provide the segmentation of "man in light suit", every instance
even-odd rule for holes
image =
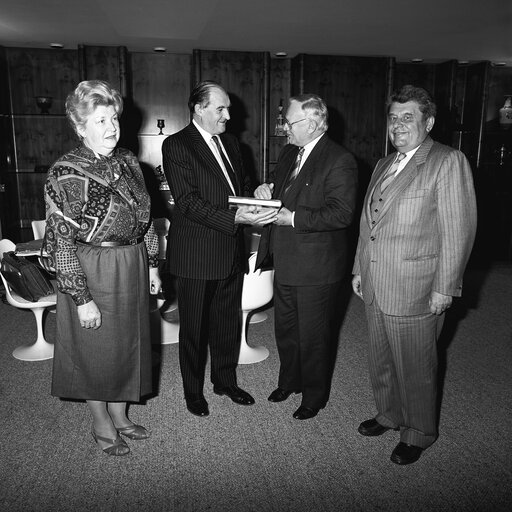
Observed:
[[[461,152],[433,141],[429,134],[434,124],[436,108],[431,96],[423,89],[408,85],[393,94],[388,105],[388,135],[397,152],[377,162],[366,195],[360,225],[360,233],[353,271],[353,290],[364,301],[369,329],[369,370],[377,411],[375,418],[362,422],[358,433],[367,436],[378,436],[391,429],[400,431],[400,441],[392,453],[391,461],[403,465],[417,461],[423,451],[437,439],[436,397],[437,363],[436,343],[443,323],[445,310],[452,304],[452,297],[461,295],[463,273],[470,254],[476,231],[476,203],[470,164]]]
[[[353,218],[356,200],[357,170],[355,159],[348,151],[330,139],[325,132],[328,127],[328,112],[324,101],[316,95],[308,94],[291,98],[286,113],[286,130],[289,144],[281,150],[274,174],[269,181],[256,189],[255,196],[268,199],[272,197],[281,199],[283,204],[275,221],[264,228],[259,246],[256,267],[265,266],[271,257],[275,271],[274,287],[275,333],[280,362],[278,386],[267,399],[272,402],[283,402],[293,393],[302,393],[301,405],[292,416],[301,421],[314,417],[328,400],[335,333],[335,310],[347,257],[347,229]]]
[[[229,119],[230,100],[225,90],[215,82],[205,81],[198,84],[191,93],[188,103],[192,118],[191,123],[181,131],[167,138],[162,147],[164,169],[175,204],[167,245],[167,260],[169,272],[176,276],[178,306],[180,318],[179,345],[180,367],[183,381],[185,398],[188,410],[198,416],[208,416],[209,410],[203,391],[208,345],[210,349],[211,377],[215,394],[226,395],[239,405],[250,405],[254,403],[253,397],[237,386],[236,369],[240,346],[240,330],[239,313],[244,270],[246,265],[241,224],[264,224],[275,219],[275,209],[265,209],[256,214],[254,207],[241,207],[237,210],[228,209],[228,195],[249,195],[248,180],[244,173],[238,141],[231,135],[224,133]]]

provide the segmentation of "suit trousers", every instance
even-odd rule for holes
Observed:
[[[444,314],[439,316],[428,314],[412,316],[392,316],[383,314],[375,300],[371,305],[366,305],[366,313],[369,330],[369,372],[378,413],[376,419],[381,425],[392,428],[400,427],[400,438],[402,442],[425,448],[431,445],[437,437],[437,342],[444,320]]]
[[[203,390],[208,348],[210,349],[211,378],[213,385],[222,387],[236,385],[236,369],[240,348],[240,313],[243,273],[236,271],[226,279],[218,280],[202,280],[177,277],[177,295],[180,321],[179,342],[179,357],[185,397],[189,399],[203,394]]]
[[[278,386],[284,390],[302,392],[302,405],[311,408],[319,409],[324,407],[328,399],[332,370],[333,351],[336,333],[334,331],[334,311],[340,288],[341,282],[323,285],[299,286],[284,285],[275,278],[274,285],[275,333],[280,362]]]

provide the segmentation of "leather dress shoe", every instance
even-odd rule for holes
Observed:
[[[300,420],[304,420],[309,419],[315,417],[318,413],[319,409],[309,408],[301,405],[294,413],[293,416],[296,419]]]
[[[399,442],[393,451],[391,455],[391,461],[397,464],[401,465],[405,465],[413,463],[417,461],[420,457],[422,453],[423,448],[413,445]]]
[[[200,417],[204,417],[209,415],[208,404],[204,397],[191,397],[186,400],[187,409],[193,414]]]
[[[278,387],[278,388],[273,391],[268,397],[268,401],[278,403],[276,402],[281,402],[286,400],[293,392],[294,391],[289,391],[283,390],[283,389]]]
[[[380,424],[376,419],[372,418],[361,423],[358,428],[359,433],[364,436],[379,436],[383,434],[387,431],[392,430],[398,431],[399,429],[398,427],[394,428],[390,427],[386,427]]]
[[[241,405],[251,405],[255,403],[254,398],[248,393],[235,385],[231,385],[233,386],[219,387],[214,386],[213,391],[218,395],[226,395],[234,402]]]

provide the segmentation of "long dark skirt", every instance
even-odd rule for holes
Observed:
[[[145,245],[142,243],[136,246],[100,247],[78,244],[77,255],[87,278],[88,287],[102,315],[102,326],[97,330],[80,327],[76,306],[69,295],[58,292],[57,311],[57,330],[53,366],[52,395],[67,398],[107,401],[123,401],[138,402],[143,395],[150,394],[152,389],[151,368],[151,345],[149,319],[149,286],[148,263]]]

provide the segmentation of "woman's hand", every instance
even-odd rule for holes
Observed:
[[[83,305],[77,306],[77,311],[81,327],[88,329],[90,328],[95,329],[99,328],[101,325],[101,313],[94,301],[93,300]]]
[[[159,274],[158,268],[154,267],[153,267],[149,269],[149,284],[150,294],[155,295],[161,292],[162,288],[162,282],[160,277]]]

